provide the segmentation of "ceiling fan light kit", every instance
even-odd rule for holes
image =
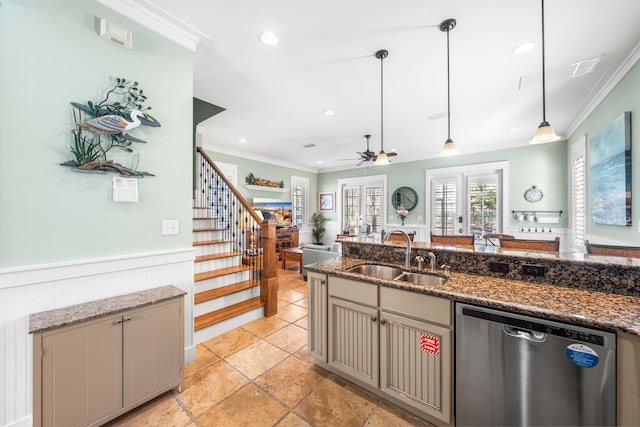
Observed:
[[[445,157],[457,155],[460,154],[450,136],[450,74],[449,33],[455,27],[457,23],[455,19],[447,19],[440,24],[440,30],[447,33],[447,139],[443,146],[440,156]]]
[[[544,20],[544,0],[541,0],[541,17],[542,15],[541,24],[542,42],[541,46],[542,54],[542,105],[543,119],[529,143],[532,144],[540,144],[558,141],[562,138],[557,135],[552,127],[546,120],[546,101],[545,64],[545,53]]]

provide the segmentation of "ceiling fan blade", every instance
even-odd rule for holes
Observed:
[[[354,166],[357,167],[363,164],[364,163],[365,163],[369,160],[364,159],[362,160]]]
[[[390,152],[386,153],[387,155],[387,157],[391,157],[396,156],[399,154],[396,152]]]
[[[361,160],[361,158],[344,158],[342,159],[338,159],[338,161],[348,161]]]

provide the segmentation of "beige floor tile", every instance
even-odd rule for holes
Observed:
[[[434,425],[421,418],[418,417],[399,407],[392,405],[385,401],[382,401],[380,405],[374,413],[366,427],[387,427],[391,426],[398,427],[433,427]]]
[[[194,416],[198,416],[214,405],[222,400],[229,395],[248,383],[248,380],[226,363],[220,362],[198,372],[185,380],[184,392],[175,395],[191,412]]]
[[[254,379],[286,358],[288,354],[282,350],[262,340],[226,358],[226,361],[248,377]]]
[[[252,384],[249,384],[219,404],[212,408],[205,414],[198,418],[198,422],[204,427],[214,426],[235,427],[245,427],[249,426],[254,427],[269,427],[274,425],[287,414],[287,409],[279,402],[272,398],[262,390]]]
[[[268,318],[264,317],[255,320],[241,327],[260,337],[264,337],[271,334],[276,331],[288,325],[288,322],[276,316],[273,316]]]
[[[183,409],[176,400],[171,392],[167,392],[136,409],[136,410],[122,416],[106,424],[105,426],[112,427],[128,427],[151,426],[183,427],[191,423],[191,418]]]
[[[196,359],[192,362],[185,366],[185,377],[188,377],[220,360],[220,358],[213,353],[206,347],[201,344],[196,346]]]
[[[294,324],[305,329],[306,331],[308,328],[308,316],[306,316],[296,321]]]
[[[308,298],[306,297],[303,298],[294,302],[293,303],[298,306],[308,309]]]
[[[241,328],[237,328],[204,342],[203,345],[222,358],[224,358],[256,342],[259,338],[252,334]]]
[[[289,325],[273,333],[265,338],[266,341],[276,346],[289,353],[294,353],[307,343],[307,330],[292,324]]]
[[[300,359],[309,363],[313,363],[315,362],[315,358],[310,354],[309,354],[307,344],[292,355]]]
[[[307,315],[307,309],[293,304],[287,304],[282,306],[278,303],[278,311],[277,316],[289,322],[294,322],[298,320]]]
[[[374,395],[331,376],[323,381],[317,388],[293,410],[298,413],[306,420],[316,427],[355,426],[363,426],[376,406],[378,398]]]
[[[279,290],[278,294],[278,298],[290,303],[292,303],[296,302],[305,298],[304,294],[295,290],[287,289],[285,290]]]
[[[256,379],[256,383],[264,388],[290,408],[296,405],[320,384],[327,375],[326,371],[317,368],[312,364],[294,357],[289,357],[268,371],[263,375]]]
[[[278,423],[276,427],[311,427],[311,425],[305,421],[296,414],[294,413],[290,413],[279,423]]]

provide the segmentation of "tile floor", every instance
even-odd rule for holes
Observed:
[[[427,426],[431,424],[314,365],[312,357],[307,354],[307,287],[296,266],[289,262],[288,270],[279,270],[279,295],[278,314],[270,318],[262,318],[198,345],[196,349],[196,360],[185,367],[184,392],[168,392],[106,425],[110,427],[167,426],[206,427],[210,426],[239,427],[277,426],[282,427],[362,426],[377,427]]]

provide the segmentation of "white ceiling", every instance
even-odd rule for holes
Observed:
[[[371,134],[371,150],[380,151],[380,61],[373,56],[378,49],[387,49],[390,55],[384,61],[384,149],[399,151],[394,163],[437,157],[447,136],[446,35],[438,26],[445,19],[456,18],[458,26],[450,32],[451,93],[451,135],[462,154],[527,145],[542,117],[542,88],[538,81],[541,68],[541,0],[270,0],[130,0],[174,22],[200,38],[194,58],[194,96],[227,110],[203,122],[205,146],[218,151],[321,171],[350,168],[357,163],[355,151],[365,151],[365,134]],[[545,40],[547,79],[546,118],[564,138],[578,125],[595,97],[630,57],[636,59],[640,38],[640,0],[546,0],[545,5]],[[568,78],[566,65],[605,55],[592,73]],[[278,46],[264,46],[257,37],[265,29],[276,32],[279,38]],[[525,42],[535,42],[535,49],[523,55],[512,54],[513,48]],[[327,108],[336,112],[331,118],[322,114]],[[527,77],[524,87],[519,89],[521,77]]]

